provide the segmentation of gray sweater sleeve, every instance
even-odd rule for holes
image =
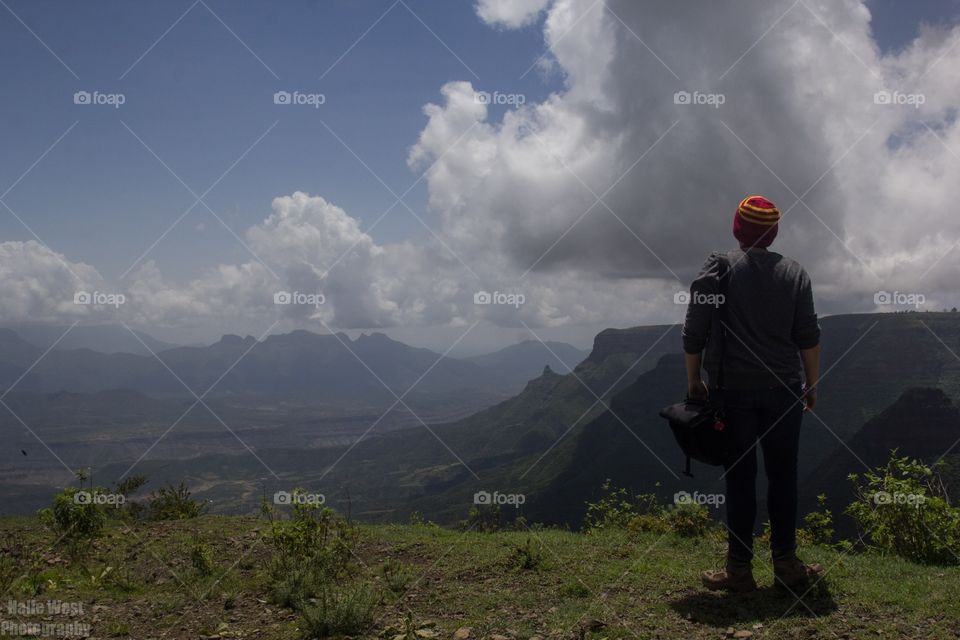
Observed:
[[[812,348],[818,345],[820,340],[820,329],[814,305],[811,281],[805,270],[801,270],[792,334],[793,342],[799,350]]]
[[[716,253],[712,253],[705,262],[690,288],[690,298],[688,302],[684,324],[681,332],[684,352],[691,354],[701,353],[708,342],[711,324],[715,306],[703,302],[712,294],[718,293],[719,287],[719,258]]]

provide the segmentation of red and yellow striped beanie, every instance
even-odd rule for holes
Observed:
[[[741,201],[736,212],[733,223],[733,233],[742,246],[765,248],[771,244],[777,235],[780,212],[774,203],[761,196],[749,196]]]

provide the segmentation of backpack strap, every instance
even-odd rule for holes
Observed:
[[[729,288],[730,267],[727,255],[718,255],[718,293],[722,302],[715,306],[714,316],[717,321],[717,329],[716,338],[719,343],[719,361],[716,387],[722,391],[724,387],[724,363],[726,351],[726,342],[727,310],[726,306]]]

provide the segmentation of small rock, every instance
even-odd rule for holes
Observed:
[[[419,638],[429,639],[437,637],[438,633],[431,629],[419,629],[415,631],[415,635]]]
[[[453,640],[467,640],[471,638],[473,629],[469,627],[462,627],[456,631],[453,635]]]
[[[739,630],[734,633],[733,638],[738,639],[752,638],[754,632],[746,630]]]

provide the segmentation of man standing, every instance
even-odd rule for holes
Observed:
[[[733,234],[739,243],[739,250],[711,254],[693,283],[682,334],[690,398],[721,400],[729,446],[725,470],[728,540],[726,567],[701,574],[706,588],[744,592],[757,588],[752,574],[753,544],[756,514],[757,443],[762,450],[768,485],[767,504],[771,525],[771,546],[776,584],[793,590],[824,571],[820,565],[805,565],[796,556],[797,480],[798,448],[803,412],[814,409],[819,372],[820,334],[809,276],[797,262],[767,249],[778,233],[780,212],[771,201],[756,195],[742,200],[734,216]],[[723,389],[716,387],[720,360],[719,338],[725,341]],[[726,265],[724,278],[728,278],[726,300],[718,300],[720,264]],[[725,319],[720,327],[713,312],[716,304],[725,304]],[[706,368],[707,382],[702,379],[701,370]]]

